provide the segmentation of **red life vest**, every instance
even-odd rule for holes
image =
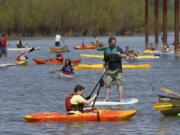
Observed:
[[[78,105],[72,105],[70,102],[70,101],[74,94],[72,93],[68,93],[67,97],[66,95],[65,103],[65,107],[67,112],[68,112],[74,109],[72,109],[73,107],[78,108],[76,109],[82,112],[83,111],[83,107],[82,104]]]
[[[71,105],[70,101],[73,95],[73,93],[68,93],[67,97],[66,95],[65,103],[65,107],[67,112],[71,110]]]
[[[7,41],[5,37],[2,37],[1,41],[1,45],[4,46],[6,46],[6,43]]]
[[[20,55],[16,58],[17,61],[21,61],[20,60],[21,55]]]

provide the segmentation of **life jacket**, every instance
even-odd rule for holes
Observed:
[[[62,54],[57,54],[56,56],[56,60],[63,61],[64,58]]]
[[[65,107],[67,112],[71,111],[74,110],[72,111],[78,110],[82,112],[83,110],[83,105],[82,104],[76,105],[72,105],[70,102],[71,98],[75,95],[72,93],[68,93],[67,97],[66,95],[65,103]]]
[[[1,45],[4,46],[6,46],[6,43],[7,41],[5,37],[2,37],[1,41]]]
[[[20,55],[16,58],[17,61],[21,61],[20,60],[21,55]]]
[[[105,61],[106,61],[111,63],[121,61],[121,57],[117,54],[118,50],[117,52],[117,47],[112,48],[108,47],[110,48],[106,48],[105,51]]]
[[[62,71],[66,72],[73,73],[73,68],[69,65],[64,65],[62,69]]]

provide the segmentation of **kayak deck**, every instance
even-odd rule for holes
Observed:
[[[87,69],[96,69],[97,70],[104,69],[104,68],[103,64],[81,64],[74,66],[74,69],[78,70]],[[136,64],[126,64],[128,65],[123,65],[121,66],[125,69],[147,69],[151,68],[151,64],[138,64],[140,65]]]
[[[136,114],[137,111],[135,110],[94,110],[90,112],[81,113],[83,114],[71,115],[63,114],[56,112],[45,112],[37,113],[29,115],[25,115],[24,118],[27,122],[57,122],[74,121],[114,121],[127,120],[129,119]]]

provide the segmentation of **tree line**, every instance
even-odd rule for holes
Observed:
[[[145,0],[0,0],[0,33],[16,34],[16,35],[20,34],[24,36],[45,35],[49,35],[59,33],[66,35],[107,35],[111,34],[122,35],[127,35],[144,33],[144,24],[145,4]],[[168,18],[168,25],[169,29],[173,29],[174,22],[173,15],[174,17],[174,12],[172,4],[172,1],[168,1],[170,6]],[[154,4],[151,0],[150,21],[150,30],[153,31],[154,25],[154,13],[153,8]],[[162,17],[162,0],[160,0],[160,17]],[[162,19],[160,19],[160,24],[162,24]]]

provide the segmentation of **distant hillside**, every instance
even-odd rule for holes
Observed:
[[[0,0],[0,32],[12,34],[11,33],[33,36],[34,35],[49,35],[58,32],[62,34],[71,35],[91,35],[94,33],[100,35],[116,34],[120,35],[124,35],[139,34],[144,32],[144,12],[145,0]],[[169,29],[172,29],[174,24],[174,20],[173,16],[174,12],[173,8],[174,1],[169,0],[169,16],[168,21]],[[151,6],[151,10],[150,29],[153,30],[154,24],[153,8],[154,4],[154,0],[150,1]],[[160,17],[162,17],[162,0],[160,0]]]

